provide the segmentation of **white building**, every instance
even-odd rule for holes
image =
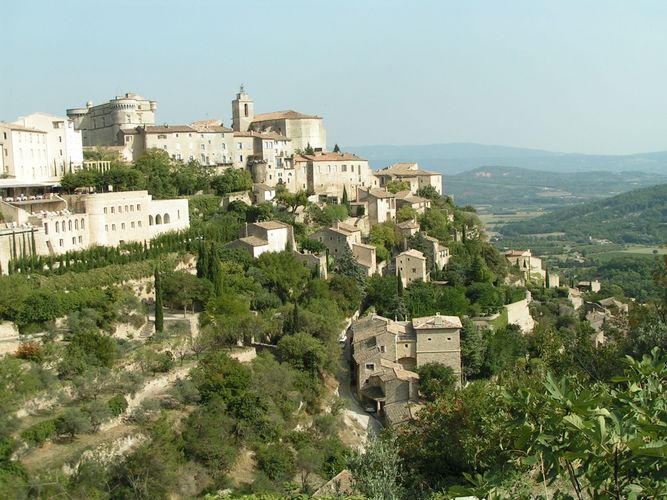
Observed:
[[[75,130],[73,121],[64,117],[59,117],[45,113],[38,112],[30,115],[20,117],[13,123],[26,127],[32,128],[46,132],[47,148],[47,158],[49,171],[59,178],[66,173],[77,169],[83,165],[82,135],[80,131]]]
[[[240,248],[248,251],[253,258],[257,258],[262,254],[268,252],[280,252],[288,250],[293,250],[295,246],[293,236],[292,226],[276,221],[266,221],[246,224],[242,230],[240,238],[225,245],[230,248]]]
[[[0,123],[0,145],[2,157],[0,187],[18,182],[29,183],[54,181],[58,179],[57,171],[49,166],[47,135],[45,131],[20,125],[7,123]]]
[[[122,192],[65,196],[47,195],[39,199],[9,202],[0,201],[0,210],[5,221],[0,228],[0,264],[3,274],[7,272],[9,260],[33,253],[40,255],[56,255],[71,251],[82,250],[91,246],[100,245],[117,246],[124,243],[149,241],[160,234],[187,229],[189,225],[188,199],[153,200],[146,190]],[[16,245],[16,233],[31,235],[27,246],[21,241]]]

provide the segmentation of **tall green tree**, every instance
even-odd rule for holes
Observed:
[[[159,267],[156,265],[154,272],[154,282],[155,304],[155,329],[156,333],[161,333],[164,329],[164,322],[163,299],[163,292]]]

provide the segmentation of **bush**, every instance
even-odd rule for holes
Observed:
[[[261,448],[257,451],[256,456],[258,468],[267,475],[270,479],[283,481],[291,479],[295,469],[295,459],[292,450],[286,444],[280,443],[276,443]]]
[[[26,342],[20,344],[16,351],[15,356],[18,358],[36,362],[41,362],[43,357],[41,347],[37,342]]]
[[[23,430],[20,434],[21,438],[30,445],[41,446],[46,440],[51,438],[55,435],[56,427],[56,419],[50,419],[35,424]]]
[[[119,394],[112,397],[107,403],[113,417],[116,417],[125,412],[128,406],[128,403],[126,399],[123,394]]]

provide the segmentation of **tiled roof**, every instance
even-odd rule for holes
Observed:
[[[413,249],[409,249],[409,250],[403,252],[398,255],[397,258],[405,255],[425,260],[426,258],[423,253],[417,250]]]
[[[404,200],[410,203],[424,203],[429,201],[428,199],[424,198],[414,195],[408,190],[404,191],[396,192],[395,196],[397,200]]]
[[[290,227],[286,224],[278,221],[266,221],[262,222],[257,222],[253,223],[254,225],[268,230],[275,229],[287,228]]]
[[[437,314],[434,316],[430,316],[418,318],[413,318],[412,322],[415,329],[434,328],[432,329],[447,328],[462,328],[462,324],[460,318],[457,316],[445,316]]]
[[[354,154],[345,152],[340,152],[336,153],[332,152],[318,152],[312,155],[306,154],[296,154],[294,160],[304,162],[304,161],[321,162],[353,161],[367,161]]]
[[[252,122],[257,122],[274,120],[285,119],[321,119],[321,117],[314,115],[308,115],[298,112],[291,110],[286,110],[255,115]]]
[[[395,196],[394,194],[383,188],[370,188],[367,192],[368,192],[368,194],[376,198],[380,198],[385,199],[390,198],[394,198]]]
[[[152,126],[146,125],[148,126],[138,127],[139,131],[143,130],[147,134],[155,134],[178,133],[197,133],[197,131],[192,127],[188,125],[170,125]]]
[[[255,247],[267,246],[268,245],[268,241],[262,239],[255,236],[246,236],[248,237],[239,238],[238,242],[239,241],[242,242],[250,246]]]
[[[409,420],[416,418],[417,413],[423,408],[423,405],[407,402],[400,402],[398,403],[392,403],[384,406],[384,411],[385,419],[389,425],[396,425]]]
[[[434,172],[424,170],[420,168],[416,162],[412,162],[410,163],[397,163],[389,167],[382,169],[377,172],[379,175],[386,174],[407,177],[421,176],[428,175],[428,176],[441,175],[441,174]]]

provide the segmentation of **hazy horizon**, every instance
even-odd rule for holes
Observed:
[[[385,1],[318,3],[290,0],[278,3],[263,1],[238,3],[203,0],[186,4],[171,1],[117,2],[101,4],[73,0],[66,3],[30,0],[9,3],[4,9],[6,46],[4,78],[0,80],[0,121],[39,111],[63,115],[67,108],[83,106],[88,99],[97,104],[131,91],[158,102],[157,123],[189,123],[198,119],[217,118],[230,125],[231,102],[242,82],[255,103],[256,113],[292,109],[325,117],[329,145],[402,145],[472,143],[570,153],[616,155],[667,150],[667,119],[667,29],[667,1],[643,0],[631,3],[614,1],[539,3],[523,0],[506,3],[477,0],[466,2],[423,1],[412,3]]]

